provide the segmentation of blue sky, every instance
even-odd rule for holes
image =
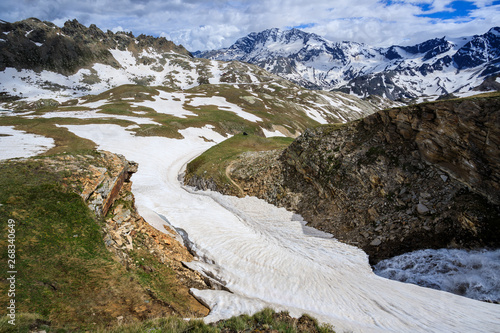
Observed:
[[[53,22],[61,27],[67,19],[76,19],[85,25],[95,24],[103,30],[119,30],[132,31],[135,35],[144,34],[166,37],[192,51],[211,49],[229,46],[241,37],[270,28],[286,29],[296,27],[308,32],[312,32],[333,41],[349,40],[378,46],[401,45],[411,45],[436,37],[458,37],[485,33],[492,27],[500,25],[500,0],[457,1],[441,0],[259,0],[101,0],[1,0],[0,5],[0,19],[12,22],[32,17]]]

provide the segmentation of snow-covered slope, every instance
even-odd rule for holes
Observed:
[[[287,108],[304,113],[316,122],[323,123],[348,121],[372,113],[378,109],[394,105],[388,100],[373,98],[365,101],[346,94],[308,91],[255,65],[236,61],[227,62],[195,58],[181,46],[176,45],[162,38],[143,36],[134,37],[132,33],[121,33],[103,32],[93,25],[88,28],[80,24],[75,20],[66,22],[63,28],[33,18],[15,23],[0,22],[0,105],[8,109],[23,109],[65,103],[73,105],[80,104],[83,96],[100,94],[119,86],[128,85],[153,86],[179,91],[179,95],[165,98],[161,95],[151,98],[163,101],[162,108],[176,107],[176,97],[184,98],[182,92],[199,86],[220,86],[211,90],[210,98],[226,85],[240,89],[240,98],[255,109],[259,104],[263,112],[278,113]]]
[[[207,128],[189,129],[182,132],[184,139],[179,140],[155,137],[136,137],[118,125],[64,125],[77,135],[97,142],[100,148],[121,154],[139,163],[139,171],[132,176],[134,194],[140,214],[161,231],[164,224],[169,224],[181,231],[200,259],[188,265],[228,288],[231,292],[219,290],[193,290],[194,294],[210,305],[211,312],[207,320],[213,321],[244,313],[253,313],[266,307],[289,311],[294,317],[306,312],[324,322],[331,323],[337,332],[497,332],[500,328],[498,305],[481,302],[439,291],[383,279],[373,274],[365,253],[358,249],[338,242],[328,235],[306,227],[300,217],[282,208],[277,208],[255,198],[240,198],[224,196],[217,193],[193,191],[182,187],[178,177],[186,163],[200,153],[225,138]]]
[[[472,89],[480,85],[488,76],[500,74],[500,27],[495,27],[483,35],[452,39],[436,38],[414,46],[393,46],[386,48],[380,48],[354,42],[331,42],[317,35],[303,32],[297,29],[282,31],[278,29],[271,29],[258,33],[253,33],[240,39],[229,48],[211,51],[193,53],[199,57],[221,60],[238,60],[254,64],[306,87],[330,90],[334,89],[364,97],[375,94],[392,99],[423,98],[434,99],[447,94],[470,94]]]

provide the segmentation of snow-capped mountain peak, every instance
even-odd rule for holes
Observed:
[[[296,29],[286,30],[270,29],[241,38],[229,48],[204,52],[195,52],[194,56],[220,60],[238,60],[255,64],[269,71],[309,88],[341,91],[365,97],[374,94],[394,99],[411,99],[420,98],[435,99],[442,95],[451,94],[469,93],[486,79],[500,72],[499,58],[500,54],[500,27],[494,27],[483,35],[459,38],[435,38],[416,45],[408,46],[393,46],[382,48],[349,41],[337,42],[328,41],[323,37]]]

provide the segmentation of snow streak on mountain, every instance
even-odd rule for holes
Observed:
[[[412,46],[393,46],[386,48],[375,47],[355,42],[331,42],[319,36],[296,29],[288,30],[271,29],[258,33],[252,33],[240,39],[229,48],[211,51],[193,53],[198,57],[220,60],[238,60],[254,64],[306,87],[315,89],[338,90],[364,97],[371,95],[378,95],[395,100],[403,100],[419,98],[435,99],[442,95],[453,94],[472,94],[471,90],[498,90],[500,85],[494,78],[500,73],[500,27],[494,27],[483,35],[451,39],[445,37],[437,38]]]

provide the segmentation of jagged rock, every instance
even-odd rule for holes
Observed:
[[[147,48],[153,47],[160,52],[167,52],[172,51],[185,55],[191,55],[185,48],[163,38],[157,38],[141,35],[135,38],[133,34],[120,32],[114,33],[110,31],[105,33],[93,25],[88,28],[81,24],[75,19],[67,22],[60,28],[49,22],[43,22],[35,18],[30,18],[16,23],[0,22],[0,31],[4,40],[0,53],[0,72],[9,66],[19,70],[28,68],[37,71],[48,70],[67,75],[73,74],[80,69],[95,63],[100,63],[116,67],[121,66],[108,50],[116,48],[122,50],[129,48],[138,53]]]

